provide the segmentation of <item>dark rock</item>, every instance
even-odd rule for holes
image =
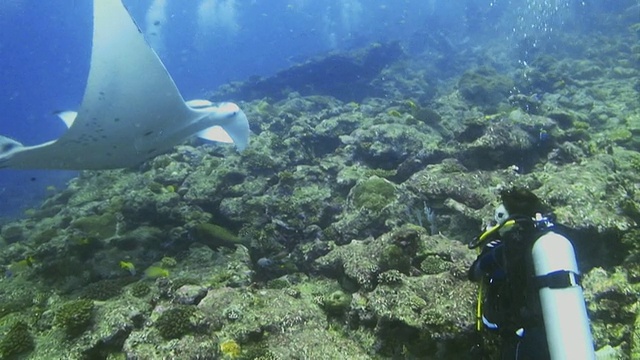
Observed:
[[[284,70],[271,77],[254,79],[225,88],[213,96],[213,100],[233,98],[241,98],[247,101],[256,99],[269,98],[276,101],[284,99],[292,90],[304,96],[313,95],[330,95],[343,101],[347,102],[351,101],[360,102],[366,97],[377,96],[380,91],[369,84],[388,65],[402,57],[404,53],[398,42],[391,42],[383,44],[375,44],[367,48],[350,53],[333,54],[319,59],[311,60]]]
[[[185,305],[197,305],[206,295],[208,291],[206,287],[194,285],[184,285],[177,290],[174,295],[174,302]]]

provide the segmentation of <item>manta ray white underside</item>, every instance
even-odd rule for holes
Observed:
[[[27,146],[6,137],[0,136],[0,168],[94,170],[130,167],[169,150],[189,137],[197,133],[210,140],[234,143],[240,151],[247,146],[249,138],[249,126],[245,114],[233,103],[214,104],[205,100],[184,101],[171,77],[156,54],[147,43],[139,29],[120,0],[95,0],[93,14],[94,21],[93,42],[89,74],[81,106],[78,112],[66,112],[59,114],[70,128],[58,139],[39,145]]]

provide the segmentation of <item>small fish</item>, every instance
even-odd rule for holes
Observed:
[[[274,263],[274,260],[271,259],[266,257],[263,257],[257,260],[257,265],[261,267],[262,268],[267,268],[271,267]]]
[[[5,271],[5,276],[10,278],[19,273],[27,269],[32,267],[36,260],[31,256],[27,256],[26,258],[15,262],[8,265]]]
[[[132,262],[124,261],[120,261],[119,264],[120,268],[121,268],[128,271],[132,276],[135,276],[136,274],[136,270],[134,265]]]
[[[144,273],[146,277],[154,279],[163,277],[167,277],[169,276],[169,272],[168,270],[158,266],[150,266],[150,267],[146,269]]]
[[[544,129],[540,129],[539,134],[539,143],[541,144],[545,142],[549,139],[550,136],[548,132]]]

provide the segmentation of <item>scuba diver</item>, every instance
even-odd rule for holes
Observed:
[[[548,207],[532,192],[524,189],[508,189],[500,192],[501,204],[496,208],[494,216],[495,224],[489,227],[469,244],[469,248],[481,248],[479,255],[470,268],[468,274],[470,280],[480,283],[478,300],[476,329],[478,333],[484,328],[498,334],[501,342],[500,359],[528,360],[565,359],[595,359],[591,334],[573,247],[566,237],[566,228],[555,224],[555,220]],[[481,340],[472,351],[474,358],[484,357]]]

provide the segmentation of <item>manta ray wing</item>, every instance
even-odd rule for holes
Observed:
[[[0,167],[58,169],[105,169],[130,167],[168,150],[191,135],[206,128],[223,123],[246,122],[246,117],[236,105],[232,113],[225,112],[214,106],[204,109],[192,109],[184,101],[171,77],[156,54],[147,43],[139,29],[120,0],[95,0],[93,42],[89,74],[82,103],[77,115],[68,131],[57,140],[40,145],[27,147],[13,144],[9,152],[3,153],[0,148]],[[248,138],[248,124],[245,132],[235,137],[245,142]]]
[[[165,151],[173,145],[162,139],[199,116],[187,107],[173,81],[157,56],[149,46],[120,0],[96,0],[94,4],[94,28],[90,70],[82,103],[75,121],[66,133],[46,150],[61,155],[55,161],[56,168],[95,169],[118,168],[135,165],[154,155]]]

